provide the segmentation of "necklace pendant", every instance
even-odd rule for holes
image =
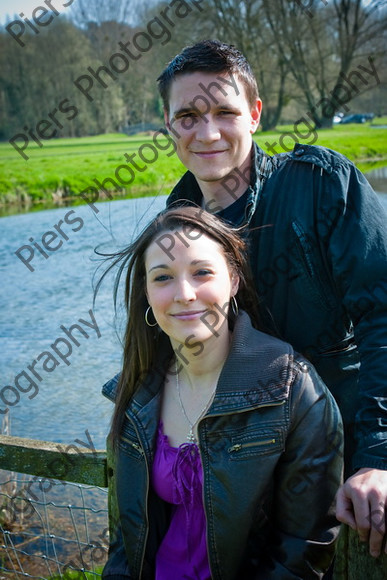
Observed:
[[[195,443],[196,442],[196,438],[191,428],[187,436],[187,440],[191,443]]]

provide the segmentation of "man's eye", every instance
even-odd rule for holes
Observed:
[[[193,112],[186,112],[188,113],[179,114],[179,115],[175,117],[176,122],[178,122],[180,127],[185,130],[190,130],[197,125],[199,119],[198,118],[197,114]]]
[[[192,112],[189,112],[179,115],[178,119],[193,118],[197,117],[196,116],[196,113]]]

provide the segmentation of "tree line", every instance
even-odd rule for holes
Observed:
[[[307,112],[316,127],[330,126],[335,112],[349,110],[348,102],[354,99],[370,110],[382,115],[386,92],[386,23],[387,9],[385,1],[339,0],[192,0],[148,1],[146,5],[138,0],[74,0],[69,13],[50,19],[49,13],[35,12],[35,20],[23,23],[17,15],[0,29],[0,139],[7,140],[20,133],[36,138],[36,128],[53,136],[80,136],[128,130],[133,125],[152,122],[160,127],[162,123],[162,105],[157,93],[156,78],[169,60],[185,46],[205,38],[214,38],[237,45],[248,58],[257,77],[264,108],[261,125],[266,131],[291,116]],[[72,118],[61,115],[66,108],[78,112]],[[369,72],[368,78],[376,82],[364,82],[361,66]]]

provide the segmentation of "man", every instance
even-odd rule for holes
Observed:
[[[175,57],[159,77],[159,88],[164,104],[166,126],[175,143],[178,156],[188,171],[174,188],[167,203],[193,203],[216,213],[236,226],[248,225],[250,260],[267,328],[289,342],[311,360],[339,403],[346,429],[346,480],[337,497],[337,518],[358,531],[361,542],[368,542],[371,555],[375,557],[381,553],[385,531],[385,510],[387,494],[386,440],[387,436],[387,240],[386,217],[376,195],[360,172],[343,156],[331,150],[309,145],[296,145],[292,153],[269,157],[253,142],[252,136],[258,127],[262,105],[254,76],[244,56],[235,48],[217,41],[204,41],[185,49]]]

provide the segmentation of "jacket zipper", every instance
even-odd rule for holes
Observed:
[[[149,466],[146,454],[140,445],[124,437],[122,438],[141,454],[144,458],[146,466],[146,487],[145,494],[146,504],[145,509],[146,519],[145,523],[146,527],[146,532],[143,544],[142,554],[140,563],[139,572],[139,578],[141,578],[144,563],[147,541],[149,533],[148,503],[150,483],[149,482]],[[140,439],[138,431],[134,422],[129,415],[125,413],[126,416],[134,426],[137,435]]]
[[[273,438],[256,442],[252,442],[240,444],[236,444],[230,447],[229,446],[228,452],[230,453],[237,452],[245,448],[260,446],[268,444],[274,444],[277,440]]]
[[[202,469],[203,474],[202,497],[203,510],[205,518],[206,524],[206,542],[207,554],[208,562],[211,574],[211,578],[213,577],[213,573],[211,567],[210,555],[208,539],[208,519],[207,515],[205,497],[204,498],[205,490],[204,479],[203,460],[201,450],[199,444],[199,431],[198,434],[198,445],[199,453]],[[197,427],[197,429],[200,422],[200,420],[197,426]]]
[[[128,443],[130,445],[142,455],[144,455],[144,452],[141,446],[133,441],[123,436],[121,436],[121,439]]]

